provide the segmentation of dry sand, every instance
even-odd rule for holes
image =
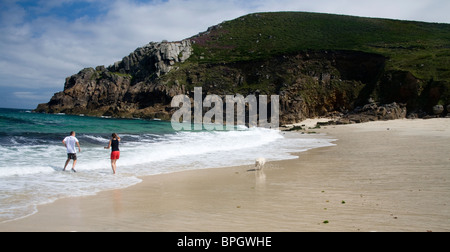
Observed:
[[[341,126],[331,126],[313,130],[335,139],[337,146],[318,149],[298,154],[300,159],[268,163],[263,172],[255,172],[252,166],[199,170],[146,177],[141,184],[126,189],[103,192],[95,196],[63,199],[51,204],[40,206],[38,214],[19,220],[0,224],[0,231],[420,231],[450,231],[450,119],[434,119],[430,120],[402,120]]]

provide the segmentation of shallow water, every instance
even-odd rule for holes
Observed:
[[[98,118],[66,115],[35,114],[25,110],[0,109],[0,205],[0,222],[19,218],[35,213],[37,205],[51,202],[59,198],[91,195],[104,190],[127,187],[139,183],[142,176],[196,169],[227,167],[254,163],[255,158],[264,157],[269,160],[281,160],[297,158],[289,153],[305,151],[312,148],[330,146],[332,140],[307,137],[286,138],[281,131],[257,128],[247,129],[242,128],[234,131],[193,131],[175,132],[169,122],[157,121]],[[61,172],[67,156],[62,141],[72,130],[76,131],[83,151],[78,154],[77,174],[70,172],[71,163],[66,172]],[[112,132],[117,132],[122,139],[121,146],[121,158],[118,162],[118,175],[112,175],[109,158],[110,150],[105,150]]]

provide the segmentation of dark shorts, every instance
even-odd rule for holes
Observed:
[[[74,153],[68,153],[68,159],[71,160],[69,159],[76,160],[77,160],[77,155]]]

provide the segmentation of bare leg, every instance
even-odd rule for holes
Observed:
[[[113,170],[113,174],[116,174],[116,161],[118,160],[111,160],[111,166]]]
[[[72,169],[75,173],[76,172],[75,168],[77,161],[78,160],[74,160]]]
[[[67,159],[67,160],[64,167],[63,171],[65,171],[67,166],[68,166],[68,165],[70,161],[70,159]]]

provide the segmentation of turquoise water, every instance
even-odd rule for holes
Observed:
[[[169,122],[159,121],[116,119],[90,117],[67,115],[41,114],[25,110],[4,109],[0,109],[0,144],[8,144],[8,136],[12,137],[23,136],[44,140],[48,137],[52,138],[58,136],[65,135],[74,130],[80,134],[94,134],[109,135],[113,132],[135,134],[142,134],[146,133],[159,134],[167,134],[174,133]]]
[[[259,157],[264,157],[270,160],[279,160],[297,158],[290,153],[331,145],[332,140],[296,137],[287,139],[281,131],[257,128],[228,131],[195,131],[175,132],[172,128],[170,122],[141,120],[101,118],[66,115],[38,114],[25,110],[0,109],[0,192],[0,222],[16,219],[35,213],[37,205],[48,203],[61,198],[91,195],[101,191],[127,187],[141,182],[141,177],[151,175],[197,169],[250,165]],[[72,131],[76,131],[82,150],[78,155],[77,173],[70,172],[71,164],[66,172],[62,171],[67,156],[62,141]],[[105,150],[113,131],[122,138],[121,147],[121,157],[118,163],[118,175],[112,175],[109,158],[110,150]]]

